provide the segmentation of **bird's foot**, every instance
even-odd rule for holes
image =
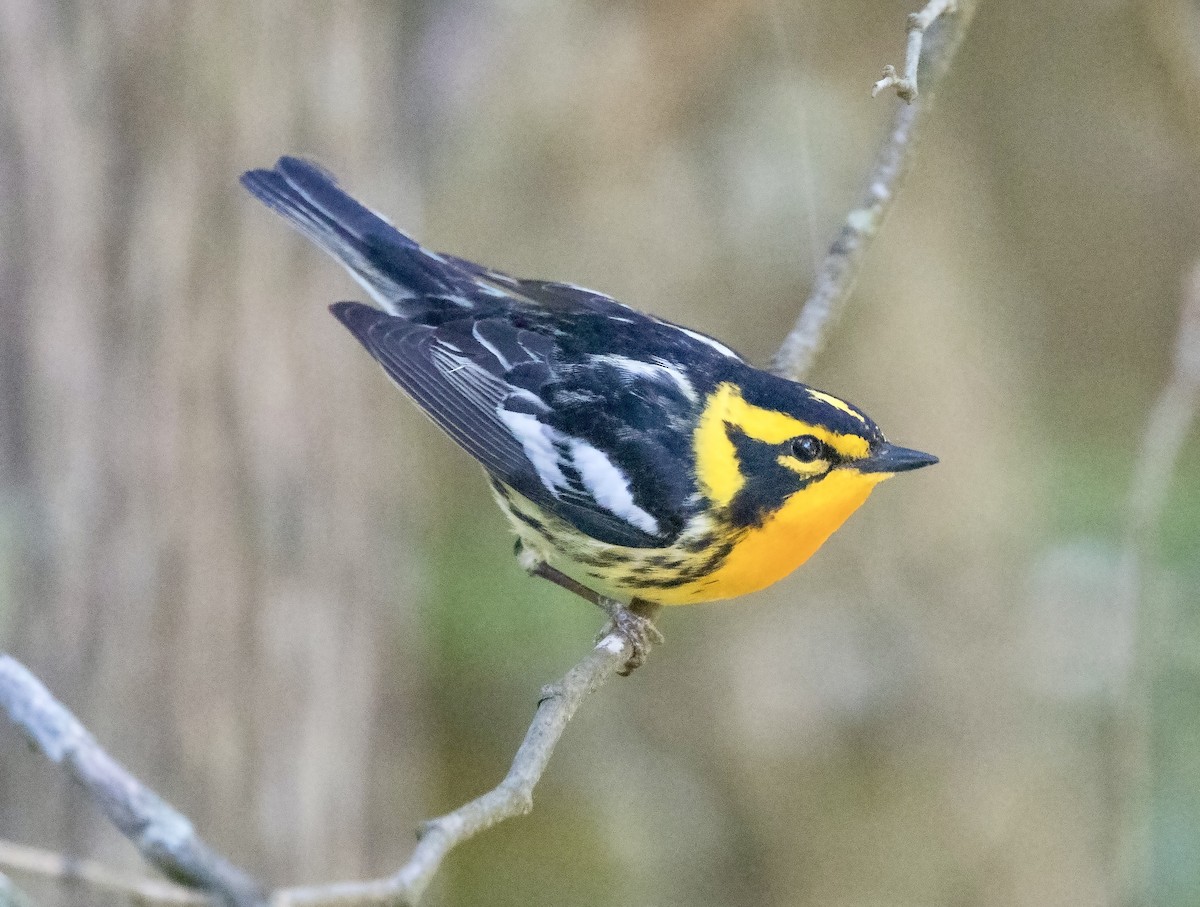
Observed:
[[[635,669],[643,664],[653,645],[664,643],[664,637],[654,624],[651,618],[617,602],[610,601],[611,607],[605,607],[612,619],[601,632],[597,641],[615,633],[621,637],[629,647],[631,653],[623,668],[617,672],[621,676],[627,676]]]
[[[644,662],[652,646],[663,642],[664,638],[652,621],[662,606],[635,598],[627,605],[620,601],[601,595],[552,566],[518,542],[516,552],[520,565],[532,575],[542,577],[598,606],[610,616],[611,621],[597,637],[597,643],[614,632],[623,639],[631,651],[629,659],[618,673],[622,676],[627,676]]]

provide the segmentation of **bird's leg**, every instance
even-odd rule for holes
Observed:
[[[601,633],[601,638],[615,630],[629,643],[632,654],[619,674],[626,676],[643,663],[653,644],[662,643],[664,638],[653,622],[653,618],[660,609],[660,605],[635,598],[627,605],[617,600],[601,595],[539,558],[533,557],[527,548],[518,552],[518,560],[530,574],[547,580],[597,606],[610,616],[611,622]]]
[[[610,613],[612,620],[601,632],[601,638],[615,630],[623,636],[630,644],[632,651],[631,657],[617,674],[627,676],[644,662],[653,644],[662,644],[665,640],[663,635],[652,622],[663,607],[659,604],[634,597],[627,606],[615,600],[600,597],[602,601],[615,606]],[[602,602],[601,607],[607,609]]]

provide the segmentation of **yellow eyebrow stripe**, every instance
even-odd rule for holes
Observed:
[[[864,457],[870,449],[867,440],[861,437],[833,432],[821,426],[808,423],[781,412],[752,405],[745,400],[736,386],[725,382],[709,397],[694,434],[698,478],[707,497],[719,506],[727,505],[746,482],[739,465],[735,447],[726,430],[726,422],[736,425],[749,436],[768,444],[776,444],[801,435],[810,434],[824,441],[840,454],[852,458]],[[819,392],[814,392],[851,412],[847,405]]]

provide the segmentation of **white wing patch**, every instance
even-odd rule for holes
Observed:
[[[592,356],[595,361],[611,365],[626,374],[655,381],[674,384],[684,396],[693,402],[699,400],[694,387],[683,371],[665,359],[656,358],[653,363],[615,355]]]
[[[435,340],[429,347],[430,360],[461,399],[444,401],[447,407],[478,408],[480,415],[491,412],[518,443],[541,483],[555,498],[605,510],[630,525],[652,535],[661,534],[657,520],[635,502],[627,475],[600,450],[585,440],[568,435],[543,422],[536,414],[518,409],[545,411],[546,404],[530,391],[512,386],[475,363],[453,344]],[[670,365],[652,365],[626,360],[636,366],[645,366],[657,380],[679,381]],[[475,339],[486,347],[491,347],[478,331]],[[524,402],[524,406],[508,408],[517,398]],[[499,359],[503,358],[497,350],[490,350]]]
[[[534,415],[506,410],[502,405],[497,408],[497,414],[520,443],[524,452],[544,486],[557,498],[588,500],[640,530],[653,535],[660,534],[659,524],[654,517],[635,503],[628,478],[602,451],[584,440],[570,437],[543,423]],[[564,475],[564,465],[578,473],[583,486]]]
[[[571,452],[573,464],[579,473],[587,490],[599,505],[632,525],[652,535],[657,535],[660,531],[657,521],[648,513],[636,505],[631,492],[628,479],[622,471],[598,449],[585,441],[576,439],[571,442]]]
[[[536,471],[540,480],[556,496],[568,486],[568,481],[559,464],[559,454],[555,447],[554,439],[558,432],[540,422],[535,415],[506,410],[502,406],[497,409],[498,415],[522,446],[524,453]]]

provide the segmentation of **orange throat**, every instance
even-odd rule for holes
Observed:
[[[869,496],[876,484],[890,477],[890,473],[860,473],[847,469],[836,469],[819,482],[796,494],[760,528],[750,530],[741,540],[718,570],[693,583],[655,595],[655,600],[665,605],[697,603],[736,597],[765,588],[791,573],[811,556]]]

